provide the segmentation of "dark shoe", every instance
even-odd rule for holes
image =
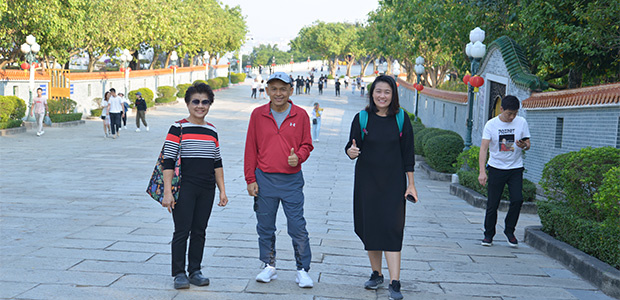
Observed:
[[[509,233],[505,233],[505,234],[507,238],[507,242],[510,247],[517,248],[518,246],[518,241],[514,235],[515,234]]]
[[[177,274],[174,279],[174,288],[177,289],[187,289],[190,287],[190,283],[185,273],[179,273],[181,274]]]
[[[482,246],[486,246],[488,247],[492,246],[493,243],[492,238],[488,238],[486,237],[482,240],[481,244]]]
[[[379,288],[384,282],[384,277],[383,275],[379,275],[378,271],[374,271],[371,275],[369,280],[365,282],[364,286],[366,289],[375,290]]]
[[[201,271],[197,271],[193,273],[192,273],[189,278],[189,282],[197,286],[206,286],[210,284],[210,280],[202,275]]]
[[[389,299],[392,300],[398,300],[403,299],[403,296],[401,292],[400,293],[401,284],[400,286],[400,281],[396,280],[393,280],[389,285],[388,290],[389,288]]]

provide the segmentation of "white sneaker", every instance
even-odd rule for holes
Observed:
[[[39,132],[36,133],[37,136],[41,136],[41,133]]]
[[[261,282],[267,283],[271,281],[272,279],[276,279],[277,278],[276,269],[275,267],[267,265],[256,277],[256,281]]]
[[[146,127],[146,131],[148,132],[149,131],[149,127],[147,125]]]
[[[42,135],[46,132],[44,131],[42,131],[41,130],[40,135]]]
[[[126,130],[127,130],[127,126],[123,126],[123,129]]]
[[[312,288],[313,286],[313,281],[306,271],[302,269],[297,271],[296,279],[296,283],[298,283],[299,287],[304,288]]]
[[[139,132],[141,131],[140,128],[138,128],[134,131]]]

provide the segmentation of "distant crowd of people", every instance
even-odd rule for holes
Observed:
[[[103,124],[104,137],[109,138],[110,137],[114,139],[119,138],[121,129],[127,130],[127,116],[131,103],[123,93],[119,93],[117,94],[115,89],[111,88],[108,92],[105,93],[104,98],[101,103],[102,112],[101,117]],[[137,92],[136,95],[135,105],[136,111],[136,132],[140,132],[140,122],[145,126],[146,131],[150,131],[146,119],[146,113],[147,107],[145,99],[142,96],[141,92]]]

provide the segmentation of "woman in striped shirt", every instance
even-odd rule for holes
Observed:
[[[200,269],[205,241],[205,233],[215,197],[215,185],[219,190],[219,206],[225,206],[228,201],[225,190],[222,162],[216,128],[204,120],[214,100],[213,90],[207,85],[202,83],[190,87],[185,94],[185,100],[190,116],[173,124],[170,128],[164,144],[164,197],[162,203],[172,214],[175,228],[171,245],[172,257],[172,273],[175,289],[189,288],[190,283],[200,286],[209,285],[209,279],[203,276]],[[182,177],[180,191],[176,203],[172,194],[171,184],[179,148],[181,142],[180,152]],[[189,279],[185,271],[185,259],[188,237],[190,241],[187,268]]]

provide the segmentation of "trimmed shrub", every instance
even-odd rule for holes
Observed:
[[[454,173],[457,169],[455,165],[456,161],[464,146],[463,140],[459,135],[458,137],[451,134],[442,134],[444,135],[433,136],[428,139],[425,146],[424,152],[427,158],[426,162],[436,171],[446,173]]]
[[[203,80],[199,79],[197,80],[196,80],[191,84],[194,85],[198,85],[196,84],[200,83],[208,84],[208,81]]]
[[[55,115],[69,114],[73,113],[77,105],[77,102],[71,99],[67,98],[62,98],[57,100],[51,99],[47,99],[50,116],[54,114]]]
[[[554,201],[538,201],[537,204],[539,217],[543,226],[542,230],[557,239],[563,241],[588,254],[593,256],[615,268],[620,270],[620,223],[611,219],[599,222],[585,218],[579,217],[579,212],[575,210],[569,203]]]
[[[231,82],[234,84],[240,83],[245,81],[246,75],[245,73],[231,73],[230,76]]]
[[[330,73],[327,77],[327,79],[334,79],[334,75],[333,77]]]
[[[91,116],[96,117],[100,117],[102,113],[102,109],[100,108],[96,109],[92,109],[90,110]]]
[[[25,101],[15,96],[0,96],[0,122],[4,123],[8,123],[11,121],[21,120],[25,115],[26,113],[26,105]],[[11,124],[15,125],[15,122],[11,122]],[[12,127],[18,127],[17,125]],[[13,128],[11,127],[5,127],[8,128]],[[4,126],[9,126],[8,124]]]
[[[157,89],[157,94],[158,98],[163,98],[174,97],[177,91],[175,87],[169,86],[159,86]]]
[[[608,147],[594,148],[588,147],[576,152],[571,152],[559,155],[550,160],[545,166],[542,176],[541,183],[545,193],[549,200],[558,202],[564,201],[576,211],[580,216],[590,218],[597,221],[602,221],[606,213],[600,210],[594,203],[594,196],[598,191],[605,178],[605,174],[618,165],[620,161],[620,150],[609,146]]]
[[[147,105],[147,107],[153,107],[155,103],[154,100],[154,95],[153,91],[148,88],[138,88],[140,89],[134,90],[129,92],[128,97],[128,98],[132,103],[132,109],[134,105],[135,107],[136,94],[137,92],[141,92],[142,96],[142,98],[144,98]]]
[[[594,200],[594,204],[601,213],[602,217],[606,219],[610,219],[619,225],[620,223],[620,166],[616,166],[605,173],[603,181],[593,199]]]
[[[82,116],[82,113],[78,113],[58,114],[54,114],[50,113],[50,118],[53,123],[59,123],[73,121],[81,120]],[[49,105],[49,99],[48,101],[48,107]]]
[[[224,88],[229,86],[229,79],[226,77],[216,77],[220,80],[221,84],[221,88]]]
[[[155,102],[156,104],[169,103],[177,101],[177,98],[173,96],[174,97],[160,97],[155,99]]]
[[[207,82],[210,87],[214,90],[221,88],[221,84],[219,80],[220,79],[209,79]]]
[[[177,98],[184,98],[187,90],[193,84],[180,84],[176,86],[178,91],[176,95]]]
[[[0,129],[4,129],[20,127],[22,125],[23,121],[20,119],[18,120],[10,120],[6,122],[0,122]]]
[[[426,135],[437,129],[438,128],[426,128],[421,130],[414,135],[415,154],[424,156],[424,152],[422,140],[425,136]]]

